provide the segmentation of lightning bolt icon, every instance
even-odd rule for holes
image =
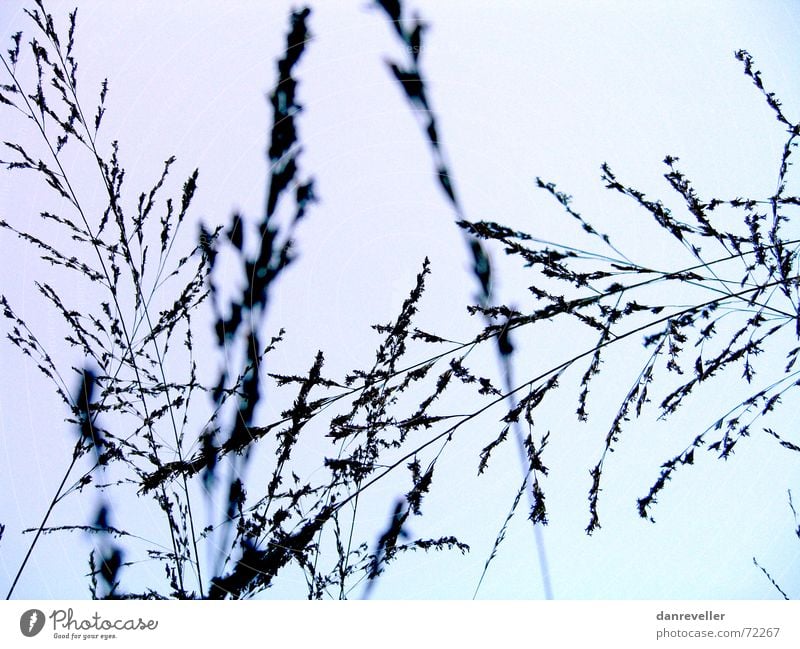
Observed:
[[[29,632],[32,631],[37,622],[38,618],[38,615],[36,611],[32,611],[29,620]]]

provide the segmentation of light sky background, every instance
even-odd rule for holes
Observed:
[[[797,2],[471,2],[405,2],[429,23],[421,62],[466,218],[495,220],[545,239],[590,244],[533,181],[539,175],[575,197],[575,208],[618,238],[630,258],[669,266],[679,253],[632,205],[602,188],[599,167],[606,160],[623,181],[677,206],[662,175],[664,155],[676,155],[702,196],[767,196],[774,188],[785,133],[732,54],[746,48],[794,121],[800,111],[800,82],[796,73],[800,12]],[[453,339],[467,338],[477,325],[464,312],[475,291],[461,234],[433,176],[427,144],[384,60],[404,61],[404,54],[383,13],[357,0],[312,3],[312,41],[298,69],[303,174],[314,176],[320,200],[298,232],[299,262],[282,277],[272,297],[271,326],[287,328],[288,340],[273,356],[273,372],[305,372],[318,348],[325,351],[330,376],[369,364],[379,339],[368,326],[394,317],[427,254],[433,269],[418,325]],[[606,467],[601,503],[602,529],[586,537],[588,472],[597,460],[617,400],[629,389],[630,377],[597,393],[597,417],[579,425],[574,414],[574,390],[539,417],[552,438],[545,459],[552,472],[545,485],[551,522],[544,533],[555,597],[568,599],[775,598],[778,594],[751,561],[754,555],[791,594],[800,596],[800,550],[785,492],[800,489],[798,460],[764,435],[745,440],[726,464],[703,452],[696,466],[680,472],[658,499],[655,526],[639,518],[634,505],[657,477],[660,463],[674,455],[732,404],[726,383],[669,422],[632,422]],[[191,217],[220,224],[236,209],[255,219],[264,204],[265,152],[271,113],[264,96],[274,82],[290,5],[284,2],[79,2],[77,40],[81,88],[91,106],[103,76],[110,81],[104,137],[119,140],[131,187],[148,188],[167,156],[175,154],[173,189],[197,166],[201,175]],[[423,537],[454,533],[474,548],[470,556],[438,554],[398,560],[377,584],[375,598],[469,598],[521,478],[513,447],[481,478],[474,477],[478,451],[499,432],[497,409],[448,449],[422,519],[411,519],[411,531]],[[0,546],[0,589],[5,592],[28,545],[20,530],[37,524],[68,461],[72,440],[52,390],[11,344],[0,345],[0,522],[7,524]],[[42,539],[15,597],[32,599],[88,597],[86,538],[53,535]],[[57,346],[62,330],[32,286],[47,270],[18,240],[1,233],[0,289],[43,337]],[[543,594],[530,525],[518,514],[479,593],[486,598],[541,598]],[[0,176],[0,217],[27,219],[41,209],[38,185],[4,172]],[[553,332],[551,338],[520,340],[519,379],[576,350],[575,342]],[[495,255],[499,297],[523,306],[530,279]],[[4,38],[19,29],[31,30],[15,0],[0,3],[0,27]],[[381,531],[398,491],[385,487],[367,521]],[[90,520],[95,502],[74,500],[57,513],[54,521]],[[265,597],[303,597],[305,586],[298,572]],[[65,18],[73,3],[49,2],[55,16]],[[792,438],[795,406],[785,403],[786,431]],[[265,408],[264,418],[281,410],[277,405]]]

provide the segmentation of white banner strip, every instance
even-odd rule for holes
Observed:
[[[173,647],[188,643],[206,647],[223,646],[306,647],[357,649],[361,647],[393,647],[524,646],[650,647],[689,646],[800,648],[800,606],[795,602],[732,601],[690,601],[620,602],[598,601],[548,602],[512,601],[466,602],[438,601],[351,601],[303,602],[269,601],[218,602],[138,601],[13,601],[0,604],[0,645],[7,647],[81,646],[136,647]]]

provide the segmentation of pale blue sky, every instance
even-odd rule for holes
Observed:
[[[773,190],[784,133],[732,54],[748,48],[792,119],[800,119],[800,83],[796,74],[800,13],[796,2],[408,2],[429,24],[422,65],[467,218],[496,220],[546,239],[580,241],[576,228],[533,183],[538,174],[574,196],[576,208],[616,234],[630,257],[667,264],[677,252],[657,239],[640,212],[602,188],[598,167],[606,160],[622,179],[654,196],[671,199],[660,160],[675,154],[704,196],[766,195]],[[318,348],[325,351],[330,375],[368,363],[377,340],[367,325],[392,318],[427,254],[434,270],[420,313],[420,326],[458,340],[474,329],[463,308],[474,293],[462,240],[433,176],[426,143],[384,62],[404,55],[384,17],[364,0],[311,3],[313,40],[300,66],[302,169],[315,177],[320,200],[298,232],[299,262],[276,286],[270,321],[290,334],[273,359],[277,371],[303,371]],[[800,542],[794,535],[785,491],[800,488],[798,460],[767,437],[754,437],[726,464],[707,458],[675,478],[659,500],[656,526],[639,519],[634,504],[658,475],[659,463],[678,452],[728,404],[728,385],[707,402],[667,423],[649,420],[631,423],[605,475],[602,529],[589,539],[586,535],[588,471],[595,464],[613,407],[628,383],[604,391],[595,423],[577,424],[572,400],[553,404],[541,425],[552,431],[546,487],[551,522],[544,534],[556,598],[773,598],[777,593],[751,562],[754,555],[795,595],[800,595]],[[167,156],[176,154],[175,181],[201,168],[193,217],[220,223],[236,208],[254,217],[263,205],[268,108],[264,95],[274,81],[274,58],[280,54],[290,5],[285,2],[147,2],[130,3],[79,2],[77,37],[81,84],[90,104],[104,75],[111,81],[105,137],[119,139],[132,186],[147,186]],[[478,450],[498,431],[498,411],[479,420],[491,432],[457,441],[443,460],[423,518],[412,522],[412,532],[426,537],[454,533],[473,547],[471,556],[436,554],[399,560],[378,583],[376,598],[469,598],[520,479],[512,447],[485,476],[474,478]],[[14,348],[0,345],[4,372],[0,382],[0,521],[8,526],[0,547],[0,588],[9,583],[27,546],[19,530],[37,524],[72,447],[56,398]],[[86,544],[82,537],[52,536],[43,540],[16,594],[19,598],[86,597]],[[542,592],[529,524],[518,515],[481,590],[481,597],[541,598]],[[61,333],[31,285],[44,272],[34,255],[4,233],[0,289],[55,346]],[[0,218],[22,217],[40,209],[38,190],[4,172],[0,176]],[[518,377],[575,349],[553,331],[551,338],[522,343]],[[524,301],[526,276],[498,259],[498,295]],[[381,530],[396,492],[387,484],[365,522]],[[3,38],[26,25],[14,0],[0,7]],[[74,500],[57,513],[58,522],[92,517],[94,502]],[[266,596],[303,596],[305,585],[298,572]],[[73,3],[54,2],[47,5],[63,17]]]

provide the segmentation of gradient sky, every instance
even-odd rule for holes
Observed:
[[[751,53],[792,120],[800,119],[800,81],[796,73],[800,12],[797,2],[453,2],[406,2],[430,24],[421,61],[458,191],[468,218],[494,220],[550,240],[583,242],[577,229],[533,182],[540,175],[575,197],[575,208],[616,235],[630,257],[667,265],[675,253],[634,207],[605,191],[598,175],[605,160],[627,182],[655,197],[674,200],[662,176],[664,155],[680,156],[683,169],[704,196],[766,196],[773,191],[784,133],[732,54],[742,47]],[[303,171],[314,176],[320,200],[298,232],[299,261],[281,280],[272,299],[271,327],[285,326],[290,336],[272,359],[277,371],[306,371],[317,349],[325,350],[330,376],[369,363],[378,339],[368,326],[394,317],[427,254],[433,273],[420,312],[420,327],[457,340],[475,327],[464,311],[474,291],[462,238],[433,176],[426,142],[384,61],[404,56],[382,13],[365,0],[311,3],[310,29],[315,37],[299,67]],[[608,467],[602,501],[603,529],[586,537],[588,473],[598,457],[616,399],[628,389],[627,380],[604,388],[596,422],[578,424],[572,400],[554,404],[540,424],[550,431],[548,498],[551,524],[543,531],[555,596],[568,599],[773,598],[779,595],[752,562],[754,555],[794,596],[800,596],[800,549],[787,499],[787,489],[800,490],[798,460],[765,436],[754,436],[725,464],[708,455],[673,480],[658,501],[655,526],[639,518],[634,504],[658,475],[659,467],[727,409],[736,386],[727,384],[670,422],[633,421]],[[169,155],[176,154],[175,182],[200,168],[193,218],[222,223],[234,209],[254,217],[263,207],[268,110],[265,94],[274,82],[290,5],[285,2],[142,1],[134,3],[79,2],[77,38],[80,82],[90,106],[103,76],[111,81],[104,136],[119,139],[131,186],[146,187]],[[520,480],[517,459],[510,451],[484,476],[476,479],[477,451],[498,432],[498,412],[479,421],[491,431],[454,444],[438,470],[439,485],[426,500],[426,517],[411,521],[411,533],[426,536],[454,533],[474,548],[470,556],[436,554],[397,560],[372,593],[385,598],[469,598]],[[55,395],[15,348],[0,344],[0,520],[7,528],[0,546],[0,589],[9,584],[27,547],[20,529],[36,525],[64,469],[72,443]],[[86,598],[86,538],[52,535],[42,540],[16,594],[17,598]],[[0,292],[55,346],[63,333],[32,285],[49,272],[22,243],[1,232]],[[481,598],[539,598],[543,595],[530,525],[518,514],[480,591]],[[0,219],[28,218],[40,210],[41,191],[34,182],[4,173],[0,175]],[[553,332],[551,338],[522,342],[517,377],[574,350],[573,343]],[[525,274],[496,258],[499,296],[520,304],[525,298]],[[30,28],[15,0],[0,4],[2,37]],[[55,521],[90,520],[95,501],[74,499],[56,513]],[[387,486],[367,518],[381,529],[397,493]],[[304,596],[302,577],[290,574],[269,596]],[[52,2],[47,7],[63,18],[73,3]],[[2,121],[3,139],[26,136],[6,130],[22,126]],[[796,409],[788,402],[783,408],[789,425]],[[281,410],[277,405],[265,408],[264,418]],[[81,363],[66,352],[63,363]]]

